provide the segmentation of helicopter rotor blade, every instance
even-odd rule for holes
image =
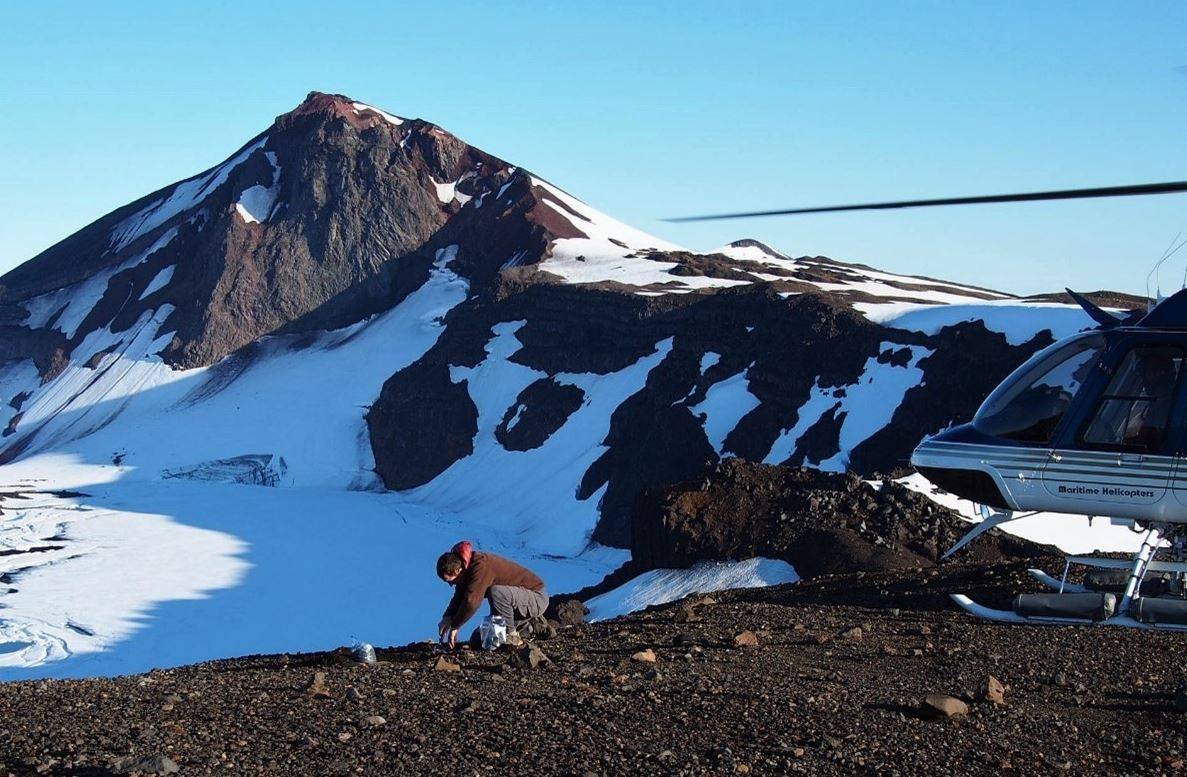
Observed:
[[[1187,181],[1172,182],[1007,194],[915,200],[760,211],[681,217],[665,219],[670,222],[685,222],[846,211],[867,210],[881,210],[954,205],[960,205],[1078,199],[1169,194],[1187,192]]]

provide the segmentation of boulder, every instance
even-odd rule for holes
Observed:
[[[697,609],[697,604],[692,601],[686,601],[681,604],[676,611],[674,617],[675,622],[680,623],[692,623],[704,620]]]
[[[535,670],[552,663],[551,659],[538,647],[530,644],[522,646],[514,655],[514,660],[516,664],[525,669]]]
[[[921,704],[921,712],[925,717],[936,718],[966,716],[969,711],[968,705],[963,701],[952,696],[941,694],[928,694]]]
[[[314,673],[311,679],[303,686],[302,690],[311,698],[317,698],[328,699],[331,695],[326,683],[326,673],[319,671]]]
[[[129,756],[121,759],[112,764],[111,771],[116,774],[132,774],[136,773],[161,775],[177,773],[180,769],[178,765],[167,756],[157,754],[145,756]]]
[[[522,639],[548,640],[554,638],[557,634],[558,630],[556,625],[542,616],[535,616],[517,624],[517,629]]]
[[[988,675],[980,687],[978,696],[983,701],[995,704],[1000,704],[1004,703],[1005,688],[1001,681],[992,675]]]
[[[443,655],[438,657],[438,658],[433,668],[435,671],[444,672],[460,672],[462,668],[460,664],[450,660],[450,659]]]
[[[585,622],[585,618],[589,612],[588,608],[580,601],[576,599],[568,599],[557,606],[556,611],[556,617],[560,624],[568,626],[579,625]]]
[[[856,626],[842,632],[838,635],[840,639],[853,642],[858,642],[862,641],[864,635],[861,626]]]
[[[640,663],[655,664],[658,659],[654,650],[649,648],[636,652],[631,656],[631,660]]]

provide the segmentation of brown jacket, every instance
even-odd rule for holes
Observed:
[[[459,628],[476,613],[491,586],[515,586],[542,592],[545,587],[543,581],[532,571],[510,560],[492,553],[474,551],[470,564],[455,582],[455,592],[442,617],[451,619],[453,628]]]

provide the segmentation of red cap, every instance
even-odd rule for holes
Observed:
[[[471,562],[473,551],[472,544],[468,541],[464,540],[457,543],[452,547],[451,552],[458,554],[461,557],[464,569],[468,568]]]

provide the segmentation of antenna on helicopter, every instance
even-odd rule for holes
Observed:
[[[1148,299],[1148,310],[1152,309],[1156,303],[1162,299],[1160,289],[1160,284],[1157,279],[1156,274],[1160,267],[1182,247],[1183,243],[1178,242],[1183,233],[1179,232],[1175,237],[1147,276],[1146,283],[1146,295]],[[1150,295],[1150,281],[1151,277],[1155,277],[1157,301]],[[1185,270],[1185,280],[1187,280],[1187,270]]]

